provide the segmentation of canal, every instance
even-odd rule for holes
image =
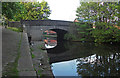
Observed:
[[[56,46],[53,48],[48,49],[47,51],[49,59],[49,63],[50,61],[52,71],[55,77],[60,76],[120,76],[120,45],[116,44],[99,44],[87,42],[70,42],[64,41],[62,42],[57,42],[57,46]]]

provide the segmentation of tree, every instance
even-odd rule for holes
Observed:
[[[2,7],[3,10],[2,15],[4,15],[7,19],[11,21],[11,20],[14,21],[20,21],[21,19],[28,20],[36,20],[41,19],[39,20],[47,19],[48,19],[48,18],[50,14],[50,9],[47,3],[48,2],[46,2],[43,0],[41,3],[37,2],[3,2]]]
[[[117,6],[117,10],[118,12],[117,11],[118,21],[118,26],[120,26],[120,0]]]
[[[116,23],[118,24],[120,23],[115,21],[117,21],[116,18],[117,16],[119,21],[120,19],[119,20],[120,16],[120,11],[119,7],[120,5],[116,2],[111,3],[113,2],[82,2],[80,7],[78,7],[76,12],[78,13],[76,14],[78,17],[79,18],[87,19],[89,23],[90,21],[92,24],[94,20],[96,28],[94,29],[90,32],[95,39],[95,42],[120,42],[120,30],[114,27],[115,22]]]
[[[2,2],[2,16],[3,14],[6,18],[11,19],[15,18],[14,17],[14,16],[19,9],[19,5],[18,7],[17,2]]]
[[[22,2],[17,2],[17,6],[19,7],[19,11],[18,9],[15,14],[13,19],[12,20],[16,21],[20,21],[20,20],[25,18],[27,14],[27,11],[25,7]]]
[[[19,12],[18,13],[17,15],[16,13],[16,19],[17,17],[19,21],[21,19],[28,20],[36,20],[40,19],[41,20],[48,19],[48,18],[50,14],[50,9],[47,3],[48,2],[42,1],[41,3],[37,2],[31,3],[33,2],[21,3],[22,4],[23,4],[26,10]],[[18,17],[18,15],[19,15],[19,16]]]
[[[77,15],[79,19],[81,17],[88,20],[91,20],[99,22],[110,22],[114,20],[115,16],[118,16],[116,15],[117,11],[117,8],[114,6],[117,6],[117,3],[116,2],[112,3],[114,2],[81,2],[80,4],[82,5],[76,9],[78,10],[75,12],[77,12],[76,16]]]

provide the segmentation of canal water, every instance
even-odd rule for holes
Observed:
[[[116,44],[98,44],[86,42],[57,42],[57,46],[53,48],[47,50],[52,71],[55,77],[60,76],[120,76],[120,45]]]

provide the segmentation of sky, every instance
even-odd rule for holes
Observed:
[[[48,2],[48,6],[50,6],[51,13],[49,19],[54,20],[61,20],[70,21],[74,21],[75,17],[76,19],[76,14],[77,6],[78,8],[80,4],[79,0],[46,0],[44,1]],[[36,0],[40,2],[43,0]]]

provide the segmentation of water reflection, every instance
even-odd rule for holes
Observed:
[[[47,48],[48,49],[53,48],[57,46],[57,40],[54,39],[54,40],[50,38],[46,38],[48,39],[44,39],[46,49]]]
[[[48,49],[53,48],[57,46],[57,33],[51,30],[47,30],[43,32],[44,37],[45,47]]]
[[[62,42],[62,44],[59,44],[54,48],[48,50],[48,55],[50,59],[50,63],[52,66],[53,74],[56,76],[120,76],[119,74],[120,72],[120,45],[102,44],[96,44],[92,43],[70,42]],[[64,47],[65,48],[60,48],[60,47]],[[60,50],[63,49],[65,50]]]
[[[119,74],[120,72],[120,56],[119,58],[120,54],[120,53],[115,53],[113,54],[112,54],[108,55],[110,54],[102,56],[96,55],[97,54],[88,57],[82,58],[78,58],[76,62],[78,63],[77,66],[77,71],[78,75],[87,76],[120,76]]]

